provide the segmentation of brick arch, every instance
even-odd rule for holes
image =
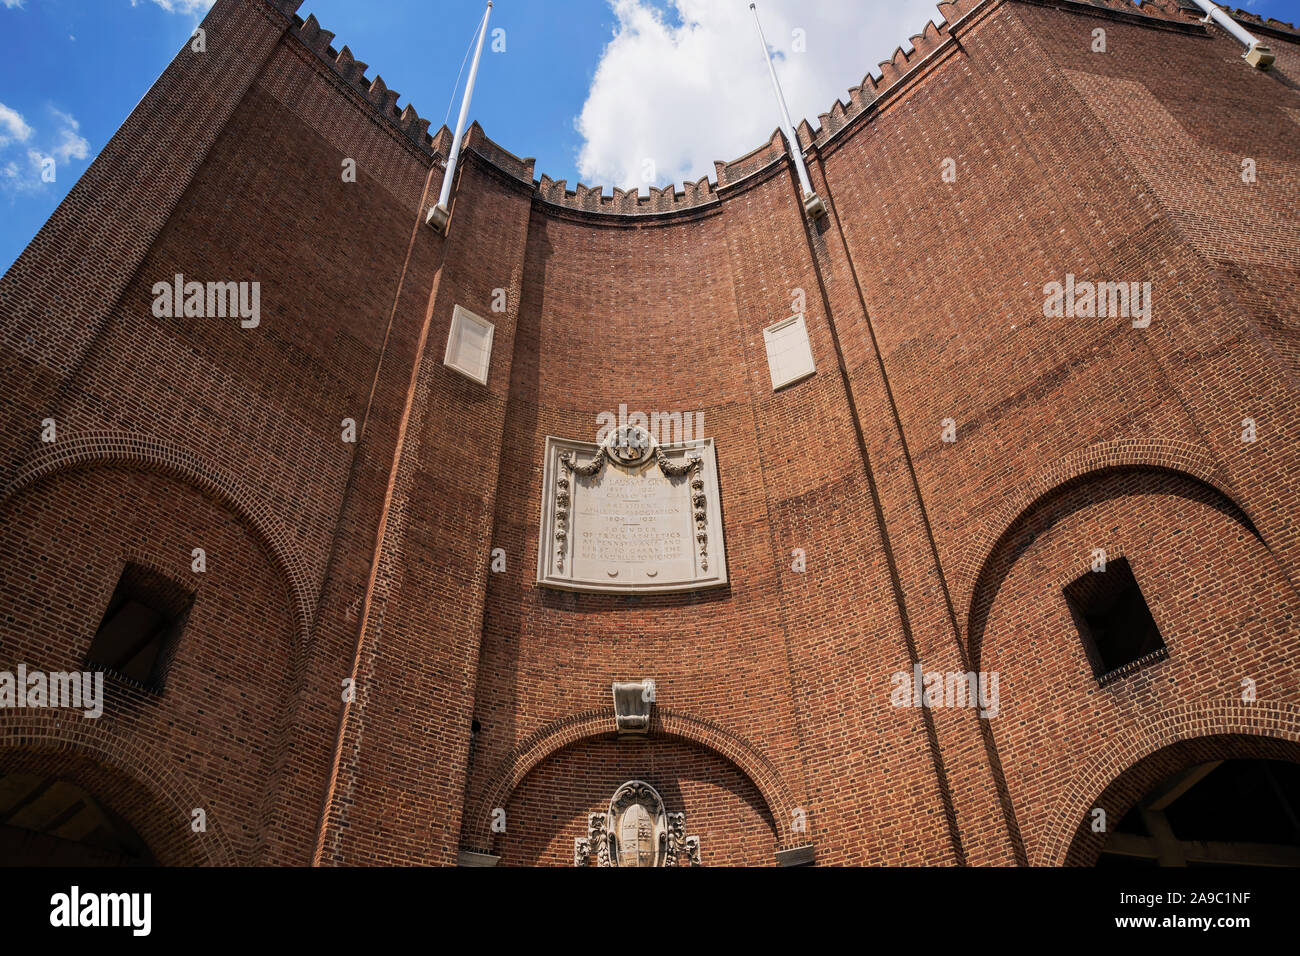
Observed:
[[[66,713],[13,711],[0,716],[0,766],[11,772],[31,771],[55,775],[76,783],[127,821],[146,842],[160,866],[196,865],[224,866],[242,863],[221,819],[196,787],[173,769],[173,763],[163,754],[111,729],[99,729],[100,721]],[[193,809],[206,809],[206,833],[194,833],[191,824]]]
[[[490,848],[489,815],[492,808],[501,807],[529,773],[551,755],[570,745],[586,739],[614,735],[615,714],[612,705],[570,715],[539,728],[522,741],[498,764],[481,796],[472,803],[462,823],[463,845],[470,849],[486,850]],[[794,799],[784,779],[767,758],[751,743],[709,721],[655,706],[649,739],[664,738],[692,743],[713,752],[732,764],[756,786],[777,828],[778,848],[794,847],[810,841],[811,821],[807,832],[796,834],[791,829]]]
[[[1260,537],[1253,520],[1236,494],[1217,460],[1203,450],[1187,443],[1146,439],[1126,439],[1085,447],[1064,457],[1022,484],[992,517],[985,519],[971,540],[954,572],[954,599],[967,611],[962,621],[972,661],[978,658],[978,637],[974,624],[985,583],[984,578],[1000,552],[1029,513],[1054,494],[1085,479],[1113,471],[1126,469],[1160,471],[1178,474],[1211,488],[1245,516],[1249,530]]]
[[[13,478],[0,494],[1,508],[23,491],[52,474],[65,470],[123,465],[159,472],[183,480],[220,502],[240,517],[267,551],[275,567],[284,575],[290,594],[295,627],[295,646],[300,649],[306,646],[314,613],[311,582],[305,559],[280,520],[237,479],[196,452],[163,440],[128,432],[84,431],[42,447],[19,466]]]
[[[1113,745],[1099,762],[1080,768],[1060,798],[1044,830],[1046,838],[1041,850],[1031,856],[1030,865],[1060,866],[1086,855],[1076,848],[1092,807],[1121,788],[1140,797],[1159,781],[1165,773],[1148,758],[1180,746],[1204,759],[1221,759],[1234,756],[1263,756],[1300,761],[1300,703],[1274,701],[1242,702],[1229,699],[1188,704],[1145,715],[1138,724],[1113,737]],[[1110,822],[1115,823],[1133,805],[1134,797],[1105,808]]]

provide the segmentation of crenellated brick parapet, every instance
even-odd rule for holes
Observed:
[[[544,174],[536,186],[537,198],[546,203],[584,212],[620,215],[651,215],[675,213],[714,205],[719,201],[718,190],[738,183],[781,159],[784,155],[784,145],[779,131],[775,131],[769,141],[746,155],[730,162],[715,161],[716,184],[706,176],[694,182],[684,182],[679,190],[675,183],[662,187],[651,187],[644,196],[639,190],[612,189],[612,195],[605,195],[603,187],[591,187],[579,182],[574,190],[569,190],[565,180],[555,180]]]
[[[985,0],[954,0],[937,5],[943,17],[939,24],[928,20],[922,31],[910,38],[910,50],[899,45],[890,58],[878,64],[879,76],[869,72],[858,85],[848,89],[848,102],[837,99],[829,111],[819,114],[819,125],[815,128],[806,120],[799,124],[797,135],[802,145],[821,143],[840,131],[853,119],[866,111],[888,91],[899,85],[919,64],[942,47],[950,38],[950,26],[976,10]]]
[[[868,73],[859,85],[850,88],[848,102],[837,99],[829,111],[819,114],[819,126],[813,127],[806,119],[798,125],[797,134],[801,145],[823,144],[904,80],[915,69],[950,39],[952,26],[989,0],[953,0],[937,4],[943,18],[940,23],[928,22],[922,32],[911,37],[911,49],[897,48],[891,58],[878,64],[879,76]],[[1136,4],[1128,0],[1066,0],[1068,6],[1091,7],[1137,18],[1145,17],[1181,23],[1203,20],[1203,12],[1190,0],[1145,0]],[[1225,8],[1231,16],[1249,27],[1255,27],[1284,36],[1300,38],[1300,32],[1293,25],[1236,9]]]
[[[715,161],[715,172],[719,186],[731,186],[752,175],[756,172],[781,159],[785,154],[784,142],[780,132],[775,130],[766,143],[737,159],[727,163]]]
[[[512,177],[529,184],[533,184],[534,166],[535,161],[533,157],[521,158],[505,149],[488,137],[480,125],[475,121],[467,128],[464,142],[466,148],[474,150],[498,168]],[[451,133],[447,131],[447,149],[450,145]]]
[[[651,187],[644,197],[638,190],[613,189],[611,195],[605,195],[602,186],[589,187],[579,181],[574,190],[567,189],[567,180],[554,180],[544,173],[536,187],[537,198],[546,203],[585,212],[625,215],[670,213],[705,206],[716,201],[716,192],[707,177],[703,177],[697,182],[683,184],[682,191],[678,192],[675,186]]]
[[[336,51],[331,44],[336,34],[323,28],[312,14],[305,21],[294,14],[290,31],[372,105],[376,111],[420,149],[431,155],[436,152],[435,139],[429,132],[430,120],[421,117],[412,105],[408,104],[400,110],[396,106],[401,94],[389,88],[379,74],[372,80],[366,77],[367,64],[358,60],[346,45]],[[280,0],[274,4],[285,13],[290,13],[300,5],[301,0]]]
[[[738,183],[783,158],[785,143],[777,130],[766,143],[730,162],[715,161],[715,178],[640,190],[615,188],[607,195],[603,187],[578,183],[572,191],[565,180],[555,180],[545,174],[534,181],[534,159],[515,156],[489,138],[476,122],[467,131],[466,146],[515,179],[531,183],[540,202],[581,212],[622,216],[671,214],[707,206],[718,202],[718,190]],[[828,111],[819,114],[816,127],[804,119],[795,130],[801,147],[821,146],[907,80],[924,62],[952,40],[951,27],[985,6],[994,7],[1000,0],[949,0],[938,4],[941,22],[928,21],[920,32],[910,37],[909,47],[898,46],[891,57],[878,64],[878,73],[867,73],[859,84],[849,88],[847,101],[838,98]],[[310,15],[304,21],[295,14],[302,0],[267,0],[294,20],[290,31],[371,104],[376,111],[426,154],[446,156],[452,135],[445,127],[431,136],[428,120],[421,118],[413,106],[396,107],[401,94],[388,88],[381,76],[366,78],[367,64],[356,59],[347,45],[336,51],[331,44],[335,36]],[[1130,18],[1150,18],[1183,23],[1202,20],[1200,8],[1186,0],[1060,0],[1070,7],[1089,7]],[[1226,8],[1235,19],[1268,32],[1300,38],[1300,33],[1293,25],[1240,10]]]
[[[1300,39],[1300,28],[1290,23],[1270,18],[1265,18],[1256,13],[1252,13],[1242,9],[1225,8],[1230,15],[1248,28],[1260,28],[1293,38]]]

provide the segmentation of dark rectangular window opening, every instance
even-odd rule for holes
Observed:
[[[1107,563],[1105,571],[1090,571],[1065,587],[1064,595],[1082,639],[1096,678],[1101,685],[1128,675],[1150,663],[1168,657],[1168,651],[1127,560],[1121,558]]]
[[[158,572],[129,562],[125,567],[91,644],[86,661],[88,668],[112,673],[155,694],[162,692],[165,674],[194,600],[194,595]]]

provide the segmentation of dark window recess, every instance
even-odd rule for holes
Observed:
[[[1168,652],[1127,560],[1122,558],[1107,563],[1105,572],[1087,572],[1064,589],[1065,598],[1081,635],[1096,678],[1101,685],[1130,674],[1147,664],[1168,657]]]
[[[112,672],[155,693],[161,692],[165,673],[193,602],[193,594],[156,572],[135,564],[127,564],[118,583],[92,642],[87,658],[88,667]]]

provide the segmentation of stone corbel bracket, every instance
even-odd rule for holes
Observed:
[[[615,730],[619,736],[647,736],[649,732],[651,707],[655,699],[655,685],[653,680],[645,679],[640,681],[614,682],[612,686],[615,714]]]

